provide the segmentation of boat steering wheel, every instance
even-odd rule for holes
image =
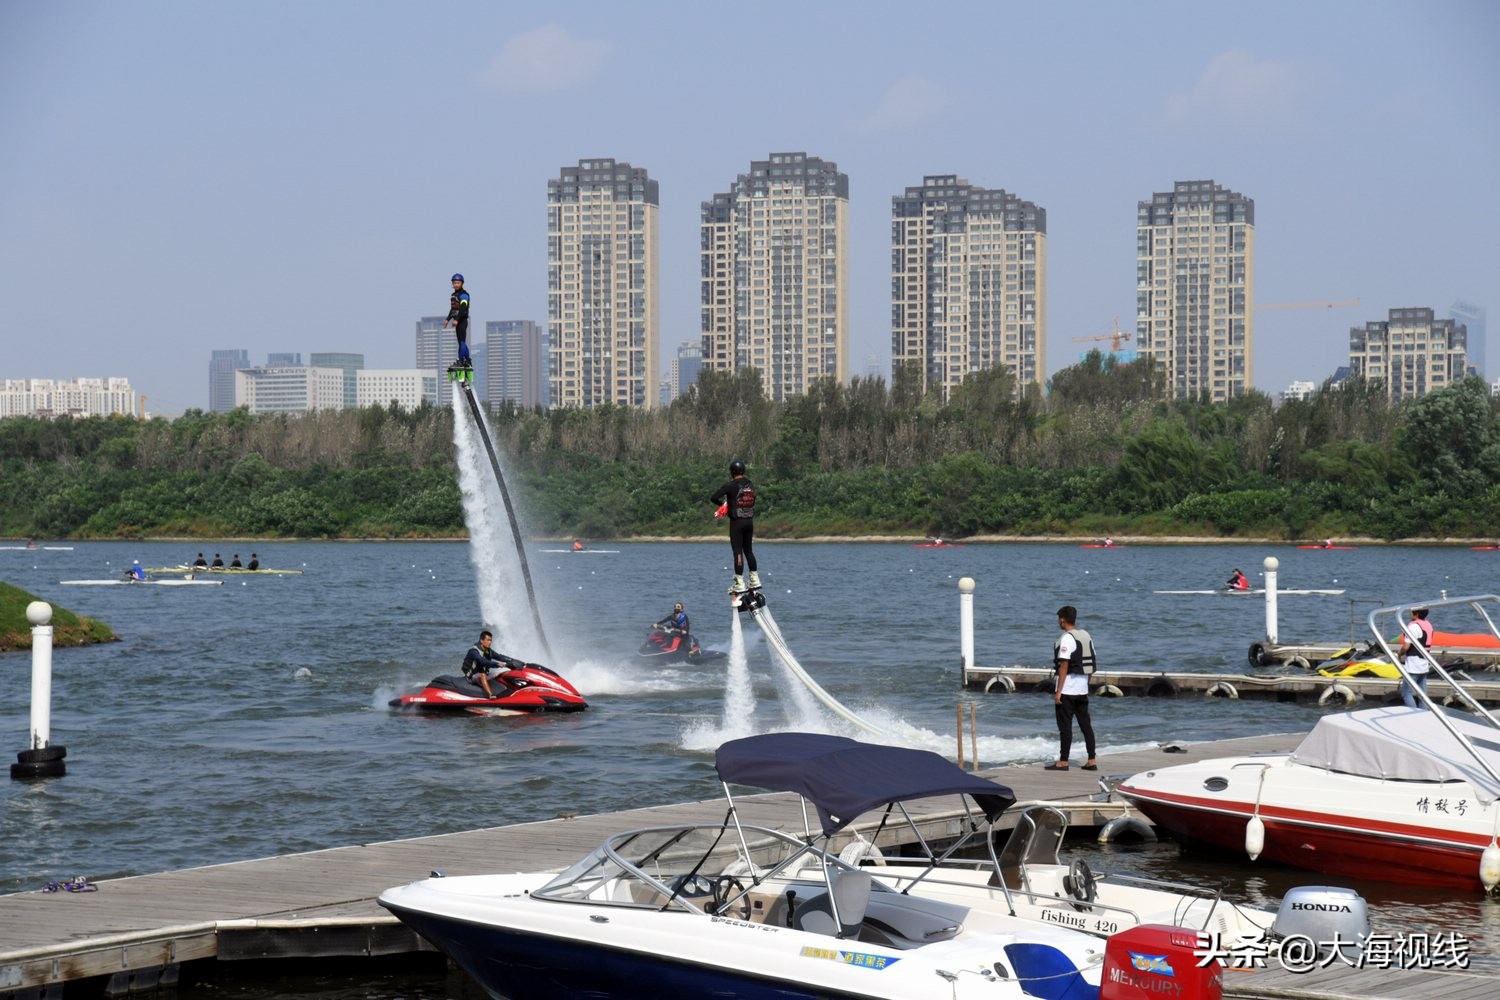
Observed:
[[[730,875],[721,875],[713,880],[713,895],[709,911],[715,915],[730,916],[747,922],[751,915],[751,902],[745,887],[738,877]],[[737,895],[739,899],[739,913],[726,913],[727,903]]]
[[[1063,880],[1063,888],[1077,901],[1072,904],[1076,910],[1085,911],[1092,909],[1088,905],[1097,898],[1097,879],[1084,859],[1075,859],[1070,864],[1068,873]]]

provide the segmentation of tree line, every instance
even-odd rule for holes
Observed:
[[[704,370],[695,389],[669,407],[649,411],[607,405],[589,410],[491,409],[491,422],[532,533],[597,537],[706,534],[715,530],[708,499],[734,456],[747,461],[760,498],[761,536],[888,533],[1263,536],[1282,538],[1363,535],[1385,538],[1489,535],[1500,522],[1500,407],[1477,377],[1399,405],[1388,400],[1382,384],[1353,380],[1280,405],[1256,391],[1226,403],[1161,399],[1160,377],[1147,359],[1122,365],[1096,352],[1052,377],[1046,395],[1000,369],[974,374],[945,398],[923,388],[919,370],[902,367],[893,378],[816,382],[805,396],[783,401],[767,400],[755,370],[727,374]],[[177,419],[0,419],[0,535],[56,537],[227,536],[302,537],[443,537],[463,534],[450,409],[390,407],[271,416],[191,411]]]

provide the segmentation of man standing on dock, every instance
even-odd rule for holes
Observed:
[[[1422,651],[1431,647],[1434,628],[1427,620],[1430,609],[1419,607],[1411,609],[1411,619],[1403,628],[1405,634],[1398,655],[1404,656],[1404,668],[1411,681],[1403,680],[1400,686],[1400,695],[1404,704],[1410,708],[1418,707],[1413,687],[1420,689],[1425,693],[1429,665]]]
[[[1072,740],[1073,720],[1076,716],[1085,741],[1087,759],[1082,770],[1097,771],[1095,734],[1092,728],[1088,702],[1088,683],[1096,663],[1094,645],[1088,632],[1076,626],[1077,609],[1066,604],[1058,610],[1058,623],[1062,631],[1054,647],[1054,662],[1057,673],[1054,692],[1055,716],[1060,738],[1060,751],[1057,763],[1045,765],[1044,769],[1052,771],[1068,771]]]

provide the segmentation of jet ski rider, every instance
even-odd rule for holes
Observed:
[[[462,665],[462,670],[465,677],[476,683],[484,690],[486,697],[492,699],[496,697],[490,686],[490,669],[500,669],[504,671],[525,667],[524,662],[501,654],[491,648],[493,639],[492,632],[483,629],[477,642],[469,648]]]
[[[670,648],[664,641],[661,646],[669,652],[674,651],[681,645],[682,637],[689,633],[689,619],[684,610],[684,605],[680,602],[676,602],[671,613],[654,623],[652,627],[659,629],[667,635],[672,636]]]

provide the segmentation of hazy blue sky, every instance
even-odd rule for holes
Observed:
[[[477,320],[546,317],[545,182],[580,157],[610,156],[646,167],[661,186],[661,334],[664,360],[681,340],[698,337],[698,205],[770,152],[802,150],[835,161],[850,178],[853,371],[875,354],[889,371],[889,200],[927,174],[951,173],[1034,200],[1048,211],[1048,372],[1075,361],[1079,337],[1133,325],[1135,204],[1179,180],[1211,178],[1256,200],[1255,295],[1260,302],[1361,299],[1360,309],[1262,312],[1256,321],[1253,382],[1274,392],[1294,378],[1322,379],[1347,357],[1347,329],[1403,305],[1447,307],[1460,296],[1500,312],[1500,5],[1485,2],[1105,3],[707,3],[0,2],[0,377],[127,375],[157,413],[206,406],[209,350],[246,347],[257,364],[268,351],[363,351],[371,367],[410,367],[414,320],[446,311],[449,274],[467,274]]]

